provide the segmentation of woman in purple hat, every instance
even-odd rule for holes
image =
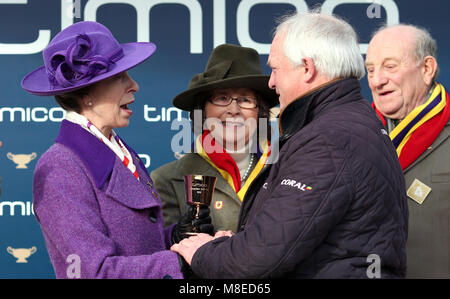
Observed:
[[[80,22],[70,26],[57,34],[43,52],[44,65],[24,77],[22,87],[30,93],[41,96],[54,96],[59,105],[67,111],[54,145],[43,154],[36,167],[33,181],[34,212],[43,232],[48,250],[57,278],[183,278],[178,255],[169,250],[171,243],[180,241],[184,232],[192,231],[192,225],[198,226],[201,231],[212,233],[213,229],[208,210],[203,209],[200,219],[192,224],[192,211],[188,211],[179,223],[164,228],[160,199],[145,167],[135,152],[114,132],[115,128],[126,127],[132,115],[131,105],[134,101],[134,94],[140,88],[126,71],[151,57],[157,47],[151,43],[137,43],[119,44],[107,28],[97,22]]]

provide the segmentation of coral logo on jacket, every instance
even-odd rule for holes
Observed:
[[[296,180],[288,179],[284,179],[283,181],[282,179],[281,185],[291,186],[292,187],[296,188],[301,191],[308,191],[312,190],[312,187],[305,184],[300,183],[302,182],[297,182]]]

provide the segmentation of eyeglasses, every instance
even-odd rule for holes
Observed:
[[[208,100],[213,104],[219,106],[227,106],[231,104],[234,99],[240,108],[248,109],[252,109],[257,107],[257,99],[251,96],[245,96],[233,97],[226,95],[217,95]]]

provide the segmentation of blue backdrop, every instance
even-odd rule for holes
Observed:
[[[139,153],[150,171],[176,158],[170,146],[172,138],[178,131],[171,130],[171,122],[179,116],[187,117],[187,113],[172,108],[171,101],[174,96],[185,90],[192,76],[202,71],[213,48],[224,42],[253,47],[259,51],[264,72],[269,74],[270,70],[266,65],[275,18],[295,9],[303,11],[321,4],[324,12],[332,12],[345,18],[354,26],[360,37],[363,55],[371,32],[383,23],[409,23],[422,26],[428,29],[438,42],[438,59],[441,70],[440,82],[450,82],[450,74],[447,70],[450,64],[450,40],[447,36],[449,22],[447,18],[450,2],[442,0],[377,0],[329,0],[325,1],[303,0],[165,0],[154,1],[143,0],[0,0],[0,84],[2,92],[0,96],[0,141],[4,141],[0,153],[0,172],[2,192],[0,196],[0,278],[53,278],[54,274],[46,249],[43,237],[32,211],[32,181],[34,168],[38,159],[54,141],[64,114],[51,97],[35,97],[20,88],[21,79],[29,72],[42,64],[42,50],[60,30],[75,22],[86,20],[95,20],[107,26],[121,43],[139,41],[152,41],[158,46],[157,51],[148,61],[130,71],[130,75],[140,84],[140,89],[132,106],[134,113],[129,127],[117,130],[127,143]],[[361,80],[364,96],[371,101],[367,78]],[[19,259],[20,254],[28,251],[30,256]]]

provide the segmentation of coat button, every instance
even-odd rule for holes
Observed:
[[[151,213],[149,216],[149,218],[152,223],[156,223],[157,221],[157,217],[153,214]]]

